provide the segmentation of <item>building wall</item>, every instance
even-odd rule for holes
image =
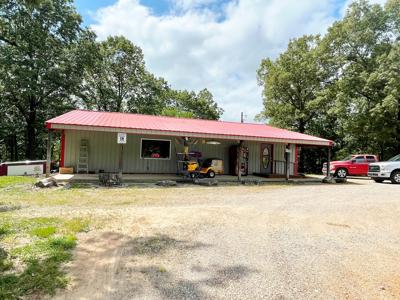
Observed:
[[[123,166],[123,172],[130,173],[175,173],[177,170],[176,152],[183,152],[183,145],[176,141],[180,138],[160,136],[141,136],[128,134],[127,139],[127,144],[124,145]],[[89,143],[89,170],[96,172],[103,170],[106,172],[117,172],[119,161],[119,146],[117,143],[117,133],[107,132],[84,131],[72,130],[65,130],[65,158],[64,165],[67,167],[72,167],[76,170],[79,154],[79,144],[82,139],[88,139]],[[168,160],[152,159],[142,159],[140,156],[141,138],[150,138],[171,140],[171,158]],[[222,143],[218,145],[213,145],[205,144],[202,139],[198,139],[196,144],[190,146],[190,151],[198,151],[202,152],[204,158],[222,158],[224,162],[225,175],[229,172],[229,147],[236,144],[235,141],[223,140],[218,140]],[[256,172],[260,172],[260,142],[245,141],[244,146],[249,148],[249,174]],[[273,159],[280,159],[284,160],[284,144],[274,144]],[[277,170],[279,174],[284,174],[284,168]],[[290,159],[294,161],[294,157],[292,154]],[[292,150],[293,154],[295,150],[294,144]],[[290,172],[293,173],[293,167]]]
[[[274,173],[277,174],[281,174],[281,175],[285,174],[285,151],[286,145],[284,144],[274,144],[273,155],[273,159],[275,162]],[[290,175],[294,175],[294,170],[296,158],[295,159],[296,149],[296,145],[292,144],[290,144]]]

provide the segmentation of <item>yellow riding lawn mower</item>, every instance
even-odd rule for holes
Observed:
[[[201,165],[197,162],[199,161],[192,160],[187,162],[187,171],[189,174],[191,178],[205,177],[214,178],[216,174],[224,174],[223,160],[216,158],[208,158],[203,161]]]

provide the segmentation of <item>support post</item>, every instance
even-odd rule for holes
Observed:
[[[51,168],[51,155],[52,131],[50,130],[48,130],[47,148],[46,163],[46,177],[48,177],[50,176]]]
[[[285,149],[285,157],[286,165],[285,176],[287,181],[289,180],[290,174],[290,144],[288,144]]]
[[[64,163],[65,159],[65,132],[66,131],[62,130],[61,135],[61,143],[60,156],[59,167],[65,167]]]
[[[331,176],[330,173],[330,164],[331,152],[331,148],[329,145],[328,150],[327,165],[327,175],[325,175],[329,178]]]
[[[122,180],[123,164],[123,151],[124,147],[123,144],[120,144],[120,149],[119,164],[119,175]]]

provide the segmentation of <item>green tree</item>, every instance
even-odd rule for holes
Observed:
[[[146,71],[142,79],[138,84],[137,93],[133,94],[131,98],[127,101],[127,111],[136,113],[156,115],[161,113],[166,107],[166,105],[170,102],[169,97],[170,92],[170,88],[166,80],[162,78],[157,78],[152,74]]]
[[[305,36],[290,41],[287,50],[283,53],[274,61],[268,58],[263,60],[258,71],[258,76],[259,84],[263,87],[264,109],[258,117],[262,119],[268,119],[271,124],[281,127],[295,130],[301,133],[309,132],[310,125],[320,113],[326,109],[328,103],[328,99],[322,95],[321,91],[330,83],[330,74],[324,66],[324,62],[323,57],[319,51],[318,46],[320,40],[318,36]]]
[[[394,42],[398,37],[395,27],[400,15],[394,18],[399,8],[394,3],[400,4],[399,0],[395,0],[388,3],[385,9],[379,5],[372,5],[365,1],[359,1],[352,3],[344,18],[329,28],[328,33],[325,37],[323,43],[325,48],[335,60],[334,64],[338,79],[336,83],[336,93],[333,98],[335,102],[334,112],[340,124],[340,131],[344,136],[343,152],[368,152],[379,153],[382,158],[393,154],[393,150],[396,146],[396,131],[399,121],[397,117],[398,108],[394,106],[395,98],[393,88],[388,87],[397,76],[391,67],[395,67],[391,58],[395,56]]]
[[[36,1],[35,5],[27,5],[23,2],[15,0],[0,1],[0,70],[1,100],[8,110],[18,115],[11,115],[15,119],[23,120],[25,147],[25,157],[31,159],[43,156],[43,142],[37,143],[43,134],[45,120],[74,106],[71,95],[75,92],[81,81],[82,73],[88,57],[82,49],[82,45],[93,39],[93,35],[89,32],[80,28],[81,18],[76,12],[71,0]]]
[[[169,98],[169,105],[174,106],[176,111],[185,112],[191,115],[195,118],[215,120],[219,119],[223,113],[223,109],[219,107],[215,101],[211,92],[206,89],[204,89],[196,93],[192,91],[190,92],[186,90],[171,90]]]
[[[121,36],[109,37],[104,41],[96,44],[94,51],[95,62],[86,69],[82,95],[85,106],[90,109],[94,108],[98,110],[121,112],[126,111],[127,102],[136,97],[140,94],[140,83],[142,83],[145,77],[145,65],[142,50],[125,38]]]

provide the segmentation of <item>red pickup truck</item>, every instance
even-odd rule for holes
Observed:
[[[365,154],[359,154],[355,155],[350,155],[344,159],[340,161],[332,161],[330,164],[330,174],[340,178],[344,178],[349,175],[358,175],[367,176],[369,164],[379,161],[377,155]],[[322,171],[326,176],[327,172],[327,163],[324,163]]]

